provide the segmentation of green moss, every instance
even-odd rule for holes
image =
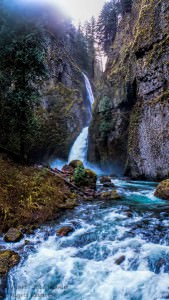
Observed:
[[[84,166],[80,165],[75,169],[73,176],[73,180],[76,184],[78,186],[83,187],[87,187],[95,189],[96,188],[96,184],[97,176],[94,172],[89,169],[85,169]]]
[[[84,167],[83,163],[81,162],[83,161],[78,160],[74,160],[70,162],[69,165],[70,166],[74,168],[80,167]]]
[[[154,99],[146,102],[148,104],[146,105],[152,106],[157,105],[155,104],[159,103],[163,105],[164,103],[164,105],[168,103],[169,103],[169,92],[168,90],[164,92],[161,94],[161,95]]]
[[[149,46],[153,43],[153,39],[155,36],[156,22],[157,22],[156,18],[155,13],[157,10],[158,5],[161,3],[161,0],[142,0],[141,8],[139,17],[135,30],[135,40],[133,45],[135,53],[141,49],[145,47],[143,46]]]
[[[156,43],[153,45],[153,49],[148,53],[147,58],[145,55],[146,60],[146,64],[147,66],[152,64],[154,60],[157,61],[161,58],[163,54],[165,54],[166,51],[167,53],[167,47],[169,43],[169,35],[168,35],[160,42]]]
[[[63,84],[60,83],[56,86],[50,86],[48,90],[46,95],[48,104],[47,110],[41,108],[37,113],[41,123],[39,137],[36,141],[36,148],[38,153],[43,153],[47,149],[52,155],[67,158],[70,148],[72,141],[76,138],[78,134],[81,130],[81,120],[77,118],[76,113],[77,110],[83,111],[83,101],[78,90],[65,87]],[[74,130],[72,132],[71,130],[73,126]]]

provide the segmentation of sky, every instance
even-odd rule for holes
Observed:
[[[72,18],[75,23],[78,23],[79,21],[83,23],[87,20],[91,20],[89,19],[93,16],[98,17],[99,14],[105,2],[105,0],[53,0],[53,2],[56,2],[61,8],[64,12]]]
[[[96,17],[97,18],[106,0],[18,0],[20,1],[26,3],[24,2],[41,3],[48,3],[54,5],[52,6],[58,5],[65,14],[71,17],[74,23],[77,24],[80,22],[83,23],[87,20],[90,20],[92,16]]]

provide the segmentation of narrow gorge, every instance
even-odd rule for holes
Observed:
[[[169,0],[46,0],[40,1],[34,0],[0,0],[0,300],[162,300],[169,299],[169,38]]]

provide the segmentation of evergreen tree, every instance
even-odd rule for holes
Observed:
[[[106,2],[99,16],[98,22],[97,25],[97,36],[99,44],[102,46],[103,51],[107,54],[108,54],[110,47],[115,37],[117,29],[117,18],[116,7],[113,0],[109,2]]]
[[[36,82],[46,76],[46,71],[44,61],[45,57],[43,33],[43,30],[35,20],[25,15],[23,10],[17,11],[14,10],[15,6],[7,9],[3,4],[0,14],[0,41],[1,39],[0,48],[0,82],[1,90],[0,92],[2,96],[0,100],[0,129],[1,137],[0,141],[1,145],[4,145],[14,152],[18,152],[22,160],[26,159],[29,152],[30,145],[35,134],[37,125],[35,114],[35,109],[38,104],[39,98],[39,94]]]
[[[73,47],[74,51],[73,56],[75,58],[76,62],[78,65],[83,71],[90,72],[89,60],[88,53],[87,42],[85,37],[83,33],[83,29],[80,23],[78,27],[78,28],[74,33],[74,38]]]
[[[90,74],[93,79],[95,75],[96,53],[95,45],[96,41],[96,22],[94,17],[92,17],[90,21],[85,23],[84,29],[87,45],[88,56],[90,68]]]
[[[121,6],[122,14],[124,14],[130,12],[132,7],[132,0],[121,0]]]

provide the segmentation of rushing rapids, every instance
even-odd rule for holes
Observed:
[[[8,294],[5,300],[16,300],[20,299],[29,300],[37,299],[64,300],[134,300],[160,300],[169,299],[169,202],[153,197],[156,183],[125,181],[111,179],[122,196],[122,200],[110,201],[96,201],[83,203],[73,211],[67,212],[57,223],[49,224],[38,230],[34,236],[29,237],[30,243],[21,251],[24,256],[20,264],[10,272],[8,283]],[[55,233],[60,226],[72,224],[75,231],[66,237],[58,237]],[[103,188],[101,184],[97,184],[99,189]]]

